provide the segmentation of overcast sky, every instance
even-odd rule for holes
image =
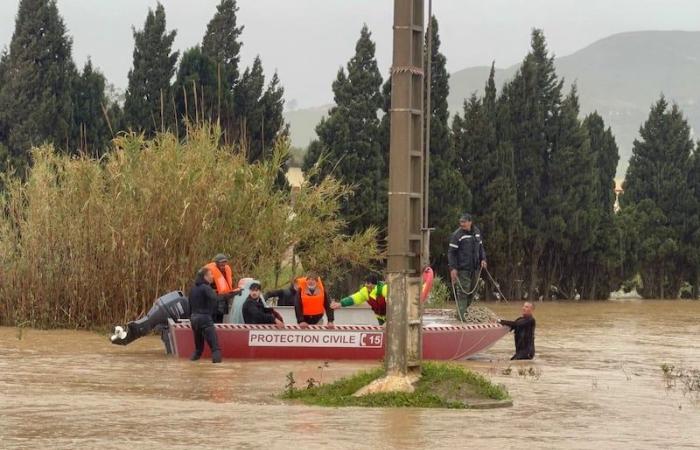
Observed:
[[[487,65],[494,59],[498,67],[505,67],[520,61],[528,49],[530,28],[543,27],[551,49],[558,55],[567,55],[599,39],[618,32],[642,30],[700,30],[700,0],[434,0],[434,11],[440,22],[441,39],[450,72],[474,65]],[[332,101],[331,83],[339,67],[350,59],[363,22],[370,27],[377,46],[377,55],[383,77],[387,74],[391,59],[392,0],[239,0],[239,23],[244,25],[242,63],[248,66],[256,54],[260,55],[267,73],[277,70],[285,87],[287,101],[295,100],[299,107],[320,105]],[[125,89],[133,51],[132,26],[142,28],[148,8],[156,6],[156,0],[58,0],[58,7],[74,40],[73,53],[78,64],[82,65],[88,56],[118,88]],[[199,43],[219,0],[163,0],[169,29],[178,29],[174,47],[183,50]],[[14,27],[14,20],[19,0],[0,0],[0,47],[8,46]]]

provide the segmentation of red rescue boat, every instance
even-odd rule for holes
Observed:
[[[336,360],[380,360],[384,358],[386,341],[384,326],[370,325],[336,325],[335,329],[329,329],[324,326],[311,326],[305,330],[296,325],[288,325],[281,329],[271,325],[217,324],[216,330],[223,357],[237,359],[313,359]],[[452,325],[431,324],[423,326],[423,359],[432,360],[460,360],[485,350],[509,332],[508,328],[498,324],[462,324]],[[189,321],[183,320],[177,323],[171,319],[169,323],[169,340],[174,353],[180,357],[190,357],[194,350],[193,336]],[[205,352],[209,352],[208,345]]]

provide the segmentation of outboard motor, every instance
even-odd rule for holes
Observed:
[[[178,320],[189,318],[190,314],[189,304],[188,300],[181,291],[173,291],[157,299],[147,314],[136,321],[129,322],[126,326],[126,330],[120,326],[115,326],[114,333],[110,338],[112,343],[118,345],[126,345],[141,337],[146,335],[156,328],[160,328],[161,332],[161,337],[166,347],[166,351],[168,354],[172,353],[168,330],[168,319]]]

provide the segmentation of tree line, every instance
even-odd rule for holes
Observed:
[[[128,74],[128,86],[122,98],[114,94],[103,74],[88,60],[80,71],[72,58],[72,41],[54,0],[20,0],[12,40],[0,57],[0,161],[4,168],[11,167],[23,171],[30,162],[29,149],[48,141],[68,153],[84,153],[100,156],[105,152],[111,139],[121,130],[141,132],[150,137],[161,131],[170,130],[183,135],[188,125],[208,121],[220,124],[224,143],[241,145],[252,162],[270,153],[276,138],[288,131],[283,119],[284,91],[276,72],[267,82],[259,56],[246,70],[239,69],[243,27],[237,24],[237,5],[235,0],[221,0],[200,44],[180,54],[171,48],[177,31],[167,29],[165,9],[162,4],[149,11],[142,28],[134,30],[133,65]]]
[[[615,214],[615,177],[619,154],[613,133],[597,111],[581,117],[576,84],[566,89],[564,80],[558,76],[542,30],[532,30],[531,47],[514,78],[496,89],[493,65],[483,91],[465,99],[462,110],[451,118],[448,110],[449,76],[440,46],[439,23],[432,17],[432,48],[423,47],[432,57],[431,101],[425,114],[431,114],[429,225],[435,228],[431,241],[431,265],[446,274],[446,244],[461,212],[473,212],[485,239],[491,271],[507,297],[607,299],[613,290],[636,287],[643,296],[657,298],[678,297],[684,284],[696,290],[700,280],[700,252],[695,250],[700,242],[700,158],[690,137],[690,128],[676,105],[669,107],[663,96],[652,108],[648,121],[642,126],[626,178],[619,214]],[[371,33],[365,25],[361,31],[354,55],[332,83],[335,105],[316,127],[318,138],[310,146],[304,162],[304,170],[313,170],[316,180],[332,175],[356,186],[355,197],[346,200],[342,207],[352,231],[386,224],[391,79],[383,80],[377,66]]]
[[[507,297],[603,299],[616,289],[636,287],[644,297],[677,297],[682,292],[697,297],[700,273],[700,157],[690,129],[679,107],[659,98],[636,139],[617,215],[614,211],[614,179],[619,153],[612,131],[596,111],[581,118],[576,84],[568,88],[557,74],[542,31],[532,31],[531,47],[514,78],[497,89],[493,67],[483,89],[466,99],[460,112],[451,117],[448,108],[449,81],[436,18],[431,17],[432,48],[424,48],[432,57],[430,116],[430,225],[436,229],[431,240],[431,263],[440,273],[446,272],[446,242],[461,212],[473,212],[485,238],[491,271]],[[200,44],[180,54],[171,48],[177,31],[168,29],[162,4],[149,11],[142,28],[134,30],[133,62],[123,99],[114,94],[103,74],[88,60],[80,71],[72,60],[72,43],[54,0],[20,0],[12,41],[0,56],[0,161],[3,170],[13,166],[21,175],[31,162],[30,149],[47,141],[66,152],[102,156],[119,130],[134,130],[150,137],[165,129],[184,137],[190,124],[211,121],[221,126],[223,144],[238,144],[250,162],[268,158],[275,140],[289,132],[283,118],[284,90],[276,73],[267,82],[260,58],[243,70],[239,67],[243,28],[238,22],[236,0],[221,0]],[[303,166],[312,183],[331,175],[355,187],[354,195],[341,198],[341,213],[349,234],[386,226],[391,79],[383,79],[378,67],[371,32],[364,26],[353,55],[332,83],[335,105],[316,127],[318,139],[310,144]]]

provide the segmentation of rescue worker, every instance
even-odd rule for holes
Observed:
[[[480,230],[474,225],[472,215],[464,213],[460,218],[459,227],[452,235],[449,242],[448,255],[448,263],[450,271],[450,276],[457,306],[459,320],[464,321],[467,315],[467,311],[473,299],[473,292],[472,281],[476,272],[480,267],[484,268],[487,266],[485,253]]]
[[[498,319],[498,323],[510,327],[514,334],[515,346],[516,352],[510,360],[529,360],[534,358],[535,352],[535,332],[536,322],[533,315],[534,305],[529,302],[525,302],[521,308],[522,316],[513,321],[510,321]]]
[[[331,309],[337,309],[343,307],[347,307],[361,304],[366,302],[371,306],[379,325],[383,325],[386,320],[388,289],[387,284],[383,281],[379,281],[377,275],[373,274],[369,274],[364,281],[364,285],[355,293],[342,299],[338,302],[334,301],[331,305]]]
[[[328,294],[325,290],[323,284],[316,273],[309,273],[307,276],[299,279],[299,288],[295,300],[295,311],[298,324],[303,328],[320,323],[325,311],[327,318],[327,328],[334,328],[334,311],[330,306]]]
[[[280,328],[284,328],[284,322],[280,314],[265,305],[261,298],[261,285],[255,281],[249,287],[250,292],[248,298],[244,301],[242,312],[245,324],[273,324]]]
[[[190,359],[195,361],[200,359],[204,349],[204,341],[206,340],[212,352],[212,363],[219,363],[222,359],[214,324],[213,319],[213,315],[219,302],[225,299],[221,296],[216,294],[210,285],[214,279],[210,268],[206,266],[198,270],[194,285],[191,289],[189,295],[189,302],[191,314],[190,319],[194,338],[195,350]],[[229,293],[225,296],[233,296],[233,293]]]
[[[295,302],[294,300],[297,294],[298,288],[298,281],[295,279],[293,279],[288,287],[282,289],[265,292],[264,297],[267,301],[271,298],[277,298],[277,306],[294,306]]]
[[[220,253],[215,256],[212,262],[208,263],[205,267],[209,268],[212,274],[213,280],[211,285],[220,296],[231,293],[237,294],[241,290],[234,287],[232,270],[228,262],[228,257],[224,254]],[[213,319],[215,323],[222,323],[224,315],[229,311],[229,305],[227,299],[223,299],[217,304],[217,308],[215,309]]]

